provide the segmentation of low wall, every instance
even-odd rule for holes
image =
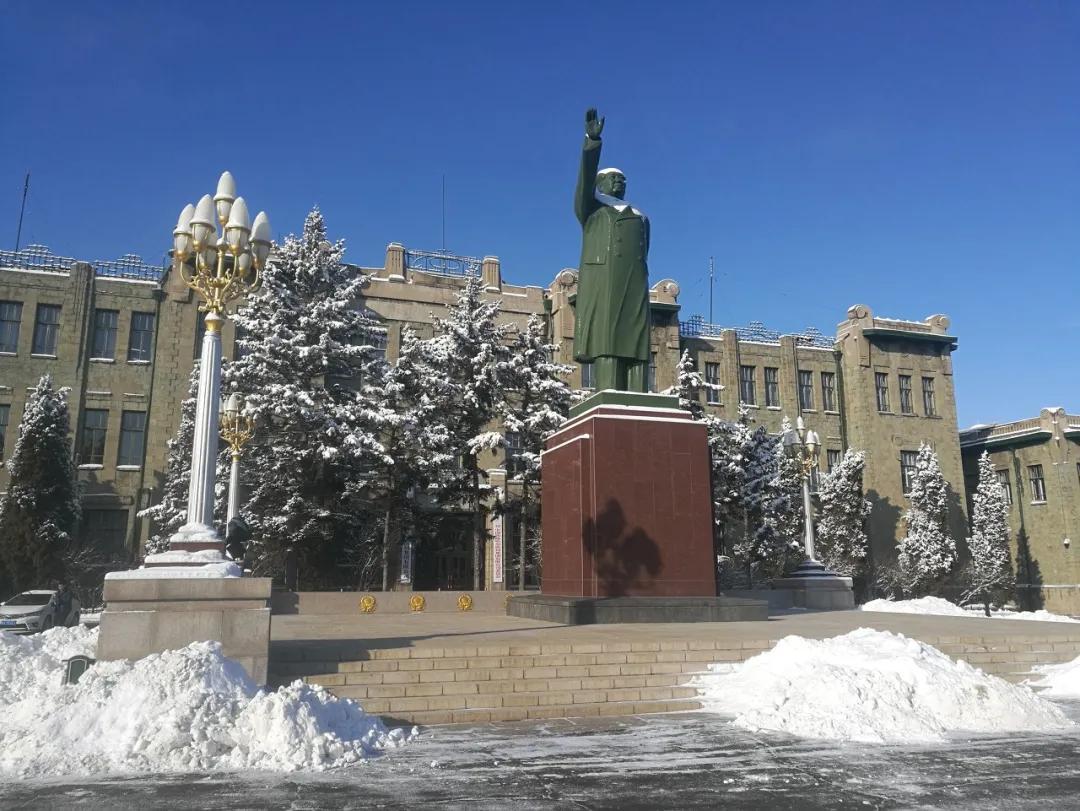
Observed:
[[[478,613],[506,614],[506,602],[510,595],[521,593],[514,591],[463,591],[323,592],[300,592],[274,591],[271,597],[271,606],[273,614],[302,614],[309,615],[328,614],[343,615],[369,613],[390,614],[407,614],[416,611],[411,601],[416,597],[424,598],[422,611],[426,613],[457,613],[463,610],[459,602],[464,596],[471,605],[467,610]],[[374,598],[374,604],[363,604],[366,597]],[[371,608],[364,611],[365,605]]]

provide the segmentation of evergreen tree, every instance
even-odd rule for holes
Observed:
[[[840,574],[854,577],[862,571],[868,552],[868,537],[865,530],[865,523],[872,506],[863,493],[865,454],[849,448],[835,469],[823,477],[818,492],[820,515],[816,528],[815,551],[820,561],[828,568]]]
[[[167,442],[168,451],[165,476],[161,491],[161,498],[156,504],[139,512],[139,517],[147,517],[153,520],[154,534],[146,541],[146,550],[149,554],[167,551],[170,537],[186,522],[190,480],[190,469],[194,434],[200,362],[196,360],[189,379],[188,397],[182,401],[180,422],[175,436]]]
[[[688,349],[684,351],[675,369],[675,384],[663,393],[679,396],[679,408],[690,412],[694,420],[701,420],[707,416],[705,407],[700,400],[700,393],[711,391],[719,392],[723,390],[722,385],[707,382],[704,377],[697,369],[696,363]]]
[[[752,573],[756,568],[772,574],[783,562],[788,541],[781,537],[777,529],[780,518],[781,497],[779,491],[780,466],[776,440],[768,434],[764,426],[760,426],[750,433],[740,453],[745,472],[743,489],[741,495],[742,508],[745,519],[745,534],[741,542],[735,546],[736,555],[744,561],[752,585]]]
[[[781,569],[792,559],[802,560],[804,556],[803,538],[805,525],[802,487],[803,483],[803,473],[801,461],[785,451],[784,439],[788,432],[793,430],[789,419],[784,417],[773,451],[776,457],[777,473],[772,495],[768,504],[767,515],[774,531],[776,548],[775,565]]]
[[[900,588],[907,595],[925,593],[943,580],[956,563],[956,545],[948,530],[948,486],[941,472],[936,453],[925,443],[920,447],[909,495],[910,508],[905,512],[906,535],[898,543],[898,562],[901,579]]]
[[[80,518],[80,505],[69,432],[69,419],[66,388],[54,389],[50,374],[45,374],[28,396],[13,454],[7,464],[10,476],[7,494],[0,505],[0,552],[12,590],[17,591],[49,585],[54,581],[65,579],[64,558],[73,543],[72,536]]]
[[[745,523],[742,495],[745,485],[746,474],[744,454],[749,444],[751,435],[749,409],[741,404],[738,420],[730,422],[706,416],[710,455],[713,498],[713,513],[719,548],[729,555],[735,554],[735,543]]]
[[[500,364],[508,355],[506,342],[512,326],[498,323],[499,300],[484,301],[484,284],[480,277],[471,275],[445,318],[434,318],[436,336],[424,342],[427,363],[442,372],[441,376],[431,380],[431,387],[426,396],[429,403],[440,410],[454,445],[462,461],[460,467],[443,469],[434,485],[445,505],[460,499],[470,504],[474,518],[474,531],[472,540],[474,589],[481,589],[485,532],[482,508],[482,479],[487,477],[480,464],[480,454],[498,447],[503,441],[500,432],[487,430],[489,426],[503,411],[504,390],[499,372]]]
[[[979,474],[977,488],[974,494],[971,522],[971,533],[966,540],[971,556],[965,579],[967,588],[963,600],[982,602],[986,615],[990,617],[990,605],[993,599],[1012,588],[1014,581],[1009,549],[1008,507],[1004,490],[998,479],[988,452],[984,451],[979,460]]]
[[[540,317],[533,315],[525,329],[517,333],[510,349],[509,357],[500,364],[499,375],[508,393],[502,404],[502,417],[505,431],[516,436],[518,453],[507,465],[508,473],[520,481],[520,494],[517,505],[518,553],[518,589],[524,590],[528,542],[533,506],[538,503],[531,491],[540,483],[540,460],[544,440],[561,425],[566,418],[573,392],[564,378],[573,372],[572,367],[552,361],[557,347],[547,341],[544,324]]]
[[[241,357],[223,368],[223,391],[242,394],[245,412],[255,418],[256,436],[245,448],[241,471],[248,488],[245,511],[254,531],[250,557],[258,573],[278,572],[286,547],[296,548],[302,577],[334,570],[361,536],[370,536],[364,511],[368,505],[356,501],[365,490],[363,484],[384,451],[358,390],[359,382],[382,373],[373,343],[383,329],[362,307],[362,290],[367,281],[359,269],[343,262],[344,242],[328,242],[325,221],[317,208],[307,215],[301,236],[289,236],[270,256],[260,289],[248,297],[235,315]]]

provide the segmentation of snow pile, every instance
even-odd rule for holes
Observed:
[[[135,570],[109,572],[105,575],[105,580],[230,578],[243,576],[239,565],[223,558],[218,550],[203,550],[195,552],[170,550],[164,552],[147,555],[144,566]]]
[[[288,771],[330,769],[358,762],[406,742],[416,734],[400,730],[388,731],[379,718],[366,714],[356,702],[331,696],[325,689],[297,682],[272,692],[259,690],[240,665],[224,656],[217,642],[201,642],[132,662],[98,662],[75,685],[63,687],[60,659],[75,652],[87,653],[95,634],[85,629],[63,629],[42,634],[39,641],[0,636],[0,710],[5,721],[0,726],[0,776],[26,777],[127,772],[176,772],[251,769]]]
[[[734,724],[749,730],[782,732],[808,738],[887,743],[924,743],[944,741],[950,733],[987,733],[1011,730],[1030,732],[1056,730],[1074,726],[1062,711],[1026,687],[1013,685],[951,658],[929,645],[892,633],[863,628],[844,635],[820,641],[791,635],[779,641],[773,649],[737,665],[715,664],[691,683],[699,689],[706,709],[735,716]]]
[[[1032,668],[1034,673],[1039,674],[1040,678],[1026,682],[1033,687],[1040,688],[1040,695],[1050,696],[1054,698],[1080,699],[1080,657],[1069,662],[1055,665],[1038,665]]]
[[[860,610],[865,611],[892,613],[913,613],[917,614],[970,617],[986,617],[983,609],[978,606],[964,608],[939,597],[928,596],[922,598],[906,600],[895,600],[880,599],[872,600],[860,606]],[[1080,622],[1068,616],[1056,614],[1043,610],[1017,612],[1004,609],[991,609],[992,618],[1052,622]]]

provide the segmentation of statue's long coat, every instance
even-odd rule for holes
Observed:
[[[611,356],[643,362],[649,361],[649,293],[647,259],[649,244],[649,220],[630,205],[611,205],[597,198],[595,186],[601,150],[601,141],[585,138],[575,200],[575,211],[583,229],[582,251],[575,314],[574,354],[578,361],[587,362],[601,356]]]

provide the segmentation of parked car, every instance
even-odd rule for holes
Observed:
[[[72,597],[72,606],[66,617],[57,616],[58,605],[57,596],[58,592],[54,590],[30,590],[21,593],[0,604],[0,631],[7,631],[17,633],[35,633],[57,626],[77,625],[79,621],[79,602]]]

